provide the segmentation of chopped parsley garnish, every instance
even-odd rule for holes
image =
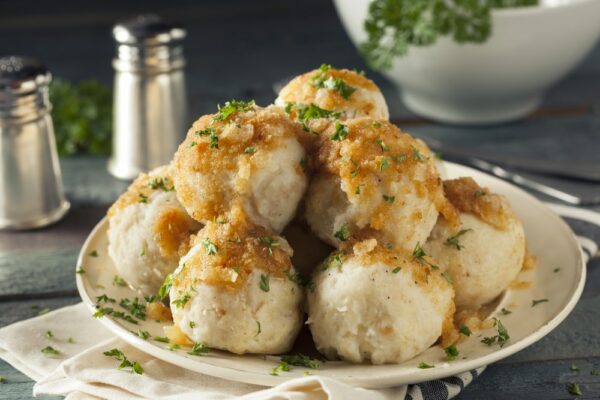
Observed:
[[[98,257],[98,252],[95,250],[94,250],[90,252],[89,255],[91,257]]]
[[[289,365],[306,367],[312,369],[318,369],[320,365],[319,361],[312,359],[309,357],[300,353],[294,355],[284,355],[279,359]]]
[[[552,271],[555,273],[559,272],[560,270],[560,268],[556,268]]]
[[[189,321],[189,324],[188,324],[191,329],[195,328],[196,327],[196,323],[193,321]]]
[[[188,148],[192,148],[196,146],[197,144],[197,142],[196,141],[192,141],[189,145]]]
[[[376,141],[379,145],[381,149],[383,152],[388,151],[388,148],[384,141],[381,139],[377,139]]]
[[[70,336],[67,340],[67,342],[71,344],[75,343],[74,339],[71,337]]]
[[[148,196],[144,195],[143,193],[139,193],[139,196],[138,203],[147,203],[148,199]]]
[[[420,161],[418,162],[424,161],[428,158],[424,156],[420,153],[420,151],[415,147],[413,147],[412,156],[415,161]]]
[[[252,109],[255,105],[255,101],[253,100],[247,102],[243,101],[232,100],[226,102],[224,106],[218,105],[218,112],[213,118],[214,121],[225,121],[233,114],[239,112],[247,111]]]
[[[141,365],[136,361],[132,362],[125,356],[123,352],[115,348],[108,351],[102,352],[105,356],[114,358],[121,362],[118,367],[119,370],[129,368],[131,372],[137,374],[141,375],[144,371]]]
[[[512,311],[506,308],[502,308],[501,311],[502,314],[504,315],[508,315],[512,313]]]
[[[184,307],[191,298],[191,294],[189,292],[183,293],[180,292],[180,296],[176,299],[171,302],[178,308],[180,308]]]
[[[151,336],[149,332],[144,330],[141,330],[141,329],[136,332],[137,336],[145,340],[146,340]]]
[[[209,348],[203,344],[201,343],[195,343],[192,348],[190,352],[188,352],[188,354],[196,356],[201,356],[205,355],[209,352]]]
[[[575,396],[582,396],[582,393],[580,387],[578,383],[570,383],[569,385],[568,383],[567,389],[568,393]]]
[[[472,231],[472,229],[461,229],[459,232],[454,235],[449,237],[444,243],[447,246],[454,246],[457,250],[461,250],[465,246],[462,246],[459,242],[460,237],[470,231]]]
[[[453,361],[457,359],[459,354],[459,352],[455,344],[452,344],[444,349],[446,356],[448,361]]]
[[[384,245],[385,248],[389,250],[393,249],[394,247],[394,245],[390,242],[386,242]]]
[[[419,369],[428,369],[433,368],[436,366],[434,365],[428,364],[424,362],[420,362],[420,364],[418,366]]]
[[[180,345],[175,343],[173,343],[169,345],[168,348],[171,351],[173,351],[177,349],[180,349]]]
[[[145,256],[146,250],[145,246],[143,247],[142,248],[142,249],[139,254],[140,257],[144,257]]]
[[[296,109],[296,121],[301,123],[303,129],[307,132],[318,134],[308,127],[308,122],[313,119],[324,118],[338,118],[341,114],[340,112],[331,110],[326,110],[319,107],[316,104],[312,103],[308,105],[300,103],[296,103],[295,107]]]
[[[46,330],[45,336],[49,339],[55,338],[54,337],[54,335],[52,331],[48,330],[47,332]]]
[[[167,276],[164,282],[160,288],[158,292],[158,295],[160,299],[164,299],[169,293],[173,283],[173,275],[172,273],[168,275]]]
[[[342,255],[341,253],[335,253],[326,258],[322,264],[321,270],[324,271],[330,268],[336,268],[340,271],[343,264]]]
[[[487,195],[486,191],[482,190],[478,190],[473,193],[474,197],[481,197]]]
[[[76,269],[76,273],[79,274],[85,274],[86,271],[85,270],[83,267],[84,266],[80,266]]]
[[[350,232],[347,226],[345,225],[343,225],[339,230],[334,233],[334,237],[338,239],[343,242],[347,241],[350,237]]]
[[[198,135],[205,136],[209,136],[210,143],[209,148],[219,149],[219,141],[216,129],[214,128],[209,128],[211,127],[201,130],[194,132]]]
[[[351,175],[353,178],[357,176],[360,171],[360,165],[355,161],[351,159],[350,160],[350,161],[355,168],[352,172],[351,170]]]
[[[260,321],[257,320],[255,321],[257,326],[257,331],[255,336],[257,336],[262,332],[261,327]]]
[[[493,318],[494,322],[494,326],[497,326],[498,335],[490,337],[484,337],[481,342],[489,346],[490,346],[497,342],[502,348],[510,338],[508,332],[500,320],[501,319]]]
[[[310,279],[306,279],[299,273],[291,269],[285,272],[285,273],[288,279],[293,282],[304,288],[313,290],[314,288],[314,283]]]
[[[133,301],[127,298],[121,299],[119,305],[127,310],[135,317],[144,321],[146,317],[146,308],[145,304],[140,303],[138,298],[136,296]]]
[[[288,372],[290,371],[290,367],[289,366],[286,362],[282,361],[277,365],[277,366],[272,369],[271,375],[278,376],[279,374],[279,372]]]
[[[101,307],[98,303],[95,307],[97,308],[96,312],[92,316],[95,318],[100,318],[106,315],[108,315],[113,317],[122,319],[133,324],[138,324],[138,321],[131,316],[120,311],[116,311],[110,307]]]
[[[38,313],[39,316],[44,315],[51,311],[50,310],[49,308],[45,308],[41,310]]]
[[[531,307],[534,307],[541,303],[547,302],[550,300],[546,299],[540,299],[538,300],[532,300],[532,304]]]
[[[244,149],[244,153],[249,154],[253,154],[257,152],[255,151],[257,151],[255,147],[249,146]]]
[[[152,339],[158,342],[165,343],[170,343],[168,337],[162,337],[156,336]]]
[[[335,125],[335,132],[331,135],[331,139],[335,141],[341,141],[345,139],[348,135],[349,133],[349,127],[343,124],[336,120]]]
[[[389,162],[387,157],[384,157],[380,160],[379,165],[379,171],[382,172],[390,166]]]
[[[115,275],[113,279],[113,285],[119,286],[123,287],[127,285],[127,283],[120,276],[116,275]]]
[[[439,267],[438,266],[431,263],[424,258],[428,256],[422,247],[421,248],[420,242],[417,242],[412,254],[413,259],[417,261],[421,264],[423,265],[424,264],[428,265],[433,269],[439,269]]]
[[[453,282],[452,278],[448,272],[449,271],[444,271],[441,275],[448,283],[452,285],[453,283]]]
[[[462,334],[466,336],[471,336],[472,333],[469,327],[463,324],[463,325],[460,326],[459,331]]]
[[[103,294],[99,296],[96,296],[96,302],[99,303],[103,302],[108,303],[116,303],[116,300],[107,296],[106,294]]]
[[[217,253],[218,249],[218,247],[207,238],[205,238],[202,242],[203,247],[204,247],[208,254],[209,255],[214,255]]]
[[[3,376],[1,374],[0,376],[0,384],[5,382],[5,380]]]
[[[160,189],[166,192],[174,191],[175,190],[174,185],[170,185],[172,186],[170,187],[167,186],[167,179],[159,178],[154,178],[148,183],[148,187],[152,189]]]
[[[270,284],[269,286],[270,279],[270,275],[268,274],[261,274],[260,279],[259,286],[261,290],[265,292],[269,292],[270,290]]]
[[[392,196],[384,194],[382,196],[384,200],[385,201],[389,203],[394,203],[395,199],[395,196]]]
[[[597,368],[592,368],[590,372],[590,375],[595,376],[596,376],[600,375],[600,373]]]
[[[312,78],[312,85],[317,88],[325,88],[329,90],[337,90],[344,99],[348,100],[352,94],[356,91],[356,89],[347,84],[343,79],[339,78],[327,77],[325,73],[332,69],[331,65],[322,64],[318,71]]]
[[[262,237],[258,238],[259,242],[266,246],[270,255],[273,255],[273,248],[279,247],[280,245],[279,241],[278,240],[271,237]]]
[[[41,350],[41,351],[44,355],[45,356],[49,358],[53,358],[58,356],[61,355],[61,352],[51,346],[48,346],[42,349]]]
[[[402,269],[399,267],[397,267],[393,269],[392,272],[392,273],[396,274]]]

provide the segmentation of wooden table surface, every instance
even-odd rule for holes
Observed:
[[[324,62],[339,66],[366,69],[344,32],[331,4],[320,0],[289,2],[266,0],[251,3],[241,0],[167,3],[156,0],[139,3],[111,3],[112,11],[101,10],[101,2],[43,2],[22,1],[2,5],[0,16],[0,55],[15,53],[35,56],[43,60],[55,75],[72,80],[95,78],[109,84],[112,79],[111,60],[114,50],[109,28],[115,20],[140,12],[153,11],[180,21],[189,29],[184,51],[188,60],[187,75],[192,117],[214,110],[217,104],[232,98],[256,99],[259,104],[268,104],[274,99],[273,83],[315,67]],[[108,206],[128,185],[110,177],[105,170],[106,159],[85,156],[61,160],[65,187],[73,208],[64,220],[49,228],[26,232],[0,232],[0,327],[35,315],[44,308],[54,309],[80,301],[75,287],[74,270],[78,250],[93,226],[102,218]],[[392,118],[406,131],[429,136],[475,150],[491,150],[498,154],[513,155],[561,163],[577,160],[595,161],[600,169],[600,50],[600,45],[578,68],[549,92],[542,109],[523,121],[485,128],[450,127],[423,120],[411,114],[401,103],[395,89],[378,74],[369,73],[380,85],[388,101]],[[588,270],[588,279],[582,299],[567,320],[543,340],[513,356],[490,366],[458,399],[567,399],[566,382],[579,382],[586,398],[600,398],[600,377],[588,374],[591,368],[600,366],[600,262],[594,260]],[[0,399],[30,399],[33,382],[1,360],[0,373],[6,381],[0,385]],[[598,185],[567,183],[573,190],[598,193]],[[569,370],[573,362],[582,370],[579,375]]]

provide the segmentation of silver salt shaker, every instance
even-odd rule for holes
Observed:
[[[184,70],[185,62],[182,43],[186,33],[182,28],[165,23],[156,15],[144,15],[117,24],[113,29],[113,36],[117,43],[117,55],[113,62],[113,66],[116,72],[114,83],[114,94],[113,151],[107,168],[111,174],[120,179],[133,179],[140,173],[162,165],[168,164],[177,148],[185,136],[187,128],[187,106]]]
[[[45,226],[62,218],[68,210],[70,205],[65,199],[63,192],[60,169],[57,154],[52,119],[50,114],[51,106],[48,96],[48,86],[51,80],[51,75],[45,67],[33,58],[14,56],[0,57],[0,229],[27,229]]]

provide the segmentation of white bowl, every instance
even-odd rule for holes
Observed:
[[[487,124],[513,120],[526,115],[538,107],[541,102],[544,91],[563,77],[579,63],[594,46],[600,34],[600,0],[541,0],[539,6],[493,10],[492,15],[492,36],[483,44],[457,44],[449,37],[441,37],[434,45],[427,47],[410,47],[406,55],[395,60],[391,69],[383,74],[401,87],[403,101],[407,107],[416,113],[440,121],[462,124]],[[367,38],[363,26],[370,0],[334,0],[338,12],[348,33],[356,46]]]

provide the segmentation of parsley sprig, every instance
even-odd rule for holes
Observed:
[[[364,28],[367,34],[367,40],[361,44],[359,50],[370,66],[377,70],[386,70],[391,68],[394,58],[402,56],[407,53],[410,46],[429,46],[435,43],[440,36],[451,36],[457,43],[481,43],[486,41],[492,33],[491,8],[498,8],[538,5],[539,0],[484,0],[480,1],[458,0],[373,0],[370,4],[367,18],[364,23]]]
[[[131,362],[124,354],[123,352],[115,348],[111,349],[111,350],[103,352],[105,356],[114,358],[121,362],[118,367],[119,370],[124,369],[130,368],[130,372],[141,375],[144,371],[143,367],[136,361]]]

